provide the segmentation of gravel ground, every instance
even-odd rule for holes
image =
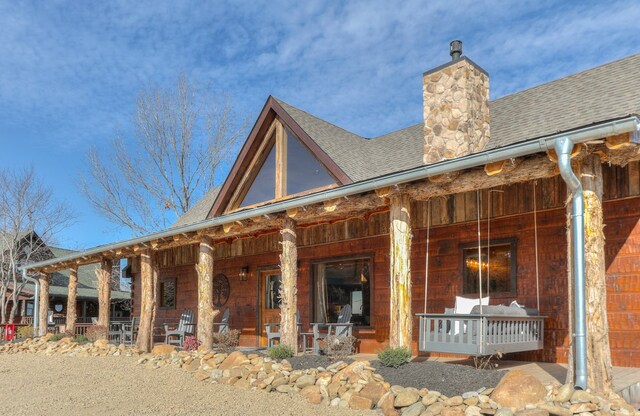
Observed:
[[[222,415],[327,415],[374,415],[374,412],[359,412],[308,404],[298,397],[292,397],[282,394],[245,390],[229,386],[199,382],[190,374],[174,368],[163,368],[152,370],[136,364],[136,359],[131,357],[101,357],[87,358],[30,354],[6,355],[0,353],[0,401],[3,415],[41,415],[45,414],[68,415],[102,414],[119,415],[191,415],[199,414]]]
[[[403,365],[397,369],[382,366],[379,361],[373,361],[372,366],[392,385],[396,384],[406,387],[426,388],[430,390],[438,391],[449,397],[478,389],[495,387],[506,372],[498,370],[481,370],[468,366],[434,361],[412,362]]]
[[[408,363],[396,369],[382,366],[378,360],[371,362],[372,366],[392,385],[400,385],[406,387],[426,388],[438,391],[448,396],[453,396],[477,389],[495,387],[506,372],[495,370],[477,370],[471,366],[430,361]],[[328,356],[302,355],[290,359],[293,369],[302,369],[328,366],[332,361]],[[352,359],[343,360],[349,363]]]

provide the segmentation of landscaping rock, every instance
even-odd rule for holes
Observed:
[[[176,351],[176,347],[172,345],[164,344],[156,344],[153,348],[151,353],[155,356],[169,355],[174,352]],[[99,339],[96,343],[100,341]]]
[[[419,416],[426,409],[424,405],[420,402],[417,402],[410,406],[403,409],[402,414],[402,416]]]
[[[314,404],[321,404],[323,397],[320,391],[320,386],[310,385],[302,389],[299,393],[308,402]]]
[[[415,403],[421,399],[418,389],[410,387],[401,390],[397,395],[394,402],[394,406],[397,408],[407,407]]]
[[[457,406],[455,407],[445,407],[440,411],[441,416],[464,416],[465,412],[461,406]]]
[[[528,409],[520,410],[515,413],[515,416],[549,416],[549,412],[543,409],[539,408],[534,408],[532,409]]]
[[[574,392],[574,387],[572,383],[569,383],[562,385],[558,390],[557,394],[555,396],[555,401],[558,402],[564,402],[569,401]]]
[[[570,405],[569,410],[570,411],[574,414],[579,413],[589,412],[593,412],[597,410],[598,406],[596,404],[592,403],[578,403]]]
[[[373,403],[377,403],[387,391],[383,385],[383,384],[376,382],[368,382],[364,387],[359,393],[361,395],[370,399]]]
[[[542,404],[538,406],[539,408],[547,411],[550,415],[557,416],[571,416],[574,414],[568,409],[563,407],[547,404]]]
[[[316,379],[315,375],[310,374],[308,375],[303,375],[298,378],[295,383],[296,387],[300,389],[302,389],[308,386],[312,386],[315,385]]]
[[[368,410],[372,408],[374,404],[372,400],[357,393],[351,396],[348,402],[351,409],[358,410]]]
[[[491,399],[502,406],[516,409],[523,409],[529,404],[537,404],[545,399],[547,392],[546,388],[534,377],[528,373],[520,370],[514,370],[505,375],[491,394]]]
[[[242,352],[238,351],[234,351],[225,358],[221,363],[218,368],[222,370],[226,370],[232,367],[241,365],[248,359]]]

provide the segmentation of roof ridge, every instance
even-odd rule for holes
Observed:
[[[588,68],[576,73],[574,73],[536,85],[529,87],[493,100],[489,100],[489,104],[513,97],[521,94],[557,83],[582,76],[593,71],[601,70],[606,67],[615,65],[622,61],[636,59],[640,57],[640,52],[632,55],[624,57],[592,67]]]
[[[346,129],[324,119],[314,115],[308,112],[290,104],[274,96],[272,96],[280,105],[284,105],[305,114],[306,115],[333,127],[341,130],[365,141],[369,140],[365,137]]]

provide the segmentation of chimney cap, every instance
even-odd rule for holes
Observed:
[[[462,54],[462,41],[458,40],[454,40],[450,42],[450,54],[452,58],[452,60],[456,60],[460,58]]]

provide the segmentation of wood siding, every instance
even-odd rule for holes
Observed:
[[[604,204],[607,276],[607,296],[613,364],[619,366],[640,366],[640,182],[638,161],[623,168],[603,166],[605,198]],[[312,317],[312,263],[319,260],[348,256],[372,256],[371,327],[355,330],[361,352],[375,352],[389,340],[389,212],[378,212],[370,215],[332,223],[302,226],[297,229],[299,270],[298,285],[298,300],[302,323],[309,323]],[[537,181],[535,188],[538,213],[540,308],[542,314],[548,316],[545,326],[545,350],[511,355],[515,359],[557,362],[567,362],[568,324],[566,255],[566,187],[559,177]],[[472,192],[434,199],[431,206],[431,216],[428,312],[438,313],[454,304],[456,295],[462,294],[461,256],[460,245],[476,241],[476,193]],[[230,327],[242,330],[241,345],[256,346],[258,268],[278,266],[280,249],[278,230],[271,230],[257,236],[216,243],[214,274],[223,273],[228,277],[231,287],[231,295],[225,307],[231,308]],[[533,183],[528,182],[501,187],[491,194],[491,239],[517,238],[517,295],[492,295],[491,304],[508,303],[515,299],[527,306],[536,307],[534,226],[533,221]],[[414,313],[423,312],[427,213],[427,202],[419,201],[413,206],[414,232],[412,251],[412,309]],[[197,278],[193,264],[160,268],[160,278],[177,277],[177,307],[172,310],[158,310],[157,327],[163,322],[176,322],[184,308],[195,309],[197,304]],[[486,237],[489,190],[482,192],[482,237]],[[237,276],[244,265],[249,267],[248,280],[240,281]],[[139,293],[134,290],[134,314],[139,301]],[[139,277],[134,275],[133,288],[139,288]],[[167,253],[163,264],[169,264],[171,255]],[[414,318],[414,335],[419,332]],[[417,351],[415,338],[413,348]]]

